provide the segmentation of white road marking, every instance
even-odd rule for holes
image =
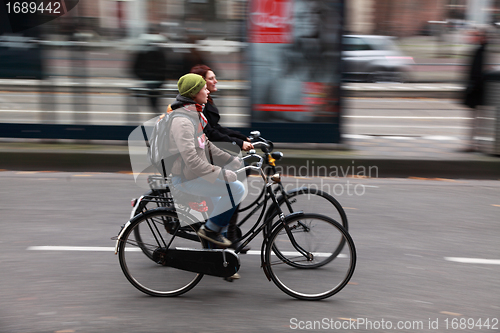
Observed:
[[[403,128],[424,129],[469,129],[468,127],[462,126],[421,126],[401,125],[378,125],[375,127],[380,128]],[[366,124],[364,125],[361,124],[357,125],[349,125],[348,127],[358,127],[374,128],[374,124]]]
[[[411,140],[421,139],[437,141],[457,141],[461,140],[459,137],[449,136],[430,135],[416,136],[395,136],[373,135],[351,134],[343,134],[342,137],[348,139],[366,139],[366,140],[378,138],[392,139]],[[479,137],[475,137],[476,139]]]
[[[437,135],[433,136],[424,136],[421,138],[429,140],[444,141],[455,141],[460,140],[459,138],[450,136],[440,136]]]
[[[31,246],[26,249],[32,251],[72,251],[95,252],[114,252],[116,248],[112,247],[95,247],[73,246]],[[294,256],[301,255],[297,252],[287,251],[283,251],[282,254],[289,256]],[[318,257],[325,257],[330,256],[330,253],[312,253]],[[252,255],[260,255],[261,251],[251,250],[246,253]],[[136,251],[138,252],[142,250],[139,248],[129,248],[128,251]],[[347,256],[342,254],[337,257],[345,257]]]
[[[351,134],[343,134],[342,136],[343,138],[352,139],[371,139],[374,137],[372,136],[367,135]]]
[[[491,259],[475,258],[471,258],[451,257],[445,257],[444,259],[448,261],[463,263],[474,264],[485,264],[496,265],[500,265],[500,259]]]
[[[286,256],[299,256],[301,255],[297,252],[289,251],[283,251],[282,254]],[[313,255],[319,257],[327,257],[331,255],[331,253],[313,252]],[[247,252],[247,254],[254,255],[259,255],[262,253],[259,251],[255,250],[251,250]],[[346,256],[345,254],[341,254],[336,257],[343,258],[347,257]]]
[[[417,139],[416,137],[412,137],[398,136],[382,136],[380,137],[384,139],[397,140],[413,140]]]
[[[427,116],[369,116],[357,115],[359,116],[353,115],[344,115],[343,118],[349,118],[370,119],[396,119],[429,120],[469,120],[473,118],[467,117],[457,117]]]
[[[40,110],[24,110],[4,109],[0,109],[0,113],[3,112],[27,113],[46,113],[69,114],[101,114],[112,115],[123,114],[140,115],[142,114],[155,116],[155,114],[153,113],[141,112],[134,112],[112,111],[84,111],[62,110],[56,110],[52,111]]]
[[[73,246],[31,246],[27,248],[27,250],[38,251],[72,251],[95,252],[114,252],[116,248],[112,247],[95,247]],[[138,249],[133,249],[141,252],[140,248],[136,248]]]

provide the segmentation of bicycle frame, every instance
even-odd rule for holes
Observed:
[[[281,180],[279,176],[271,177],[271,181],[268,180],[260,165],[258,166],[247,166],[237,171],[238,174],[249,169],[259,172],[263,180],[266,182],[264,200],[257,203],[256,207],[243,218],[243,221],[246,221],[260,209],[262,209],[258,219],[249,231],[237,240],[244,240],[236,250],[235,248],[235,253],[240,253],[242,249],[252,241],[264,228],[268,228],[268,231],[265,235],[262,245],[262,253],[268,238],[271,234],[271,232],[279,223],[283,223],[288,236],[296,250],[309,260],[311,260],[311,254],[306,251],[296,243],[292,233],[285,222],[287,218],[300,214],[304,214],[301,212],[297,212],[286,215],[283,212],[280,207],[273,189],[271,185],[280,184]],[[179,225],[174,232],[173,236],[188,239],[195,241],[200,241],[190,233],[181,231],[182,227]],[[275,212],[263,221],[264,213],[270,211],[272,208]],[[273,224],[273,218],[279,215],[279,220]],[[266,211],[267,203],[271,199],[272,203]],[[263,256],[261,260],[264,260]]]

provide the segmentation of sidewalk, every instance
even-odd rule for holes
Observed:
[[[346,97],[405,97],[428,98],[459,98],[464,89],[463,85],[455,83],[343,83],[342,88]],[[57,93],[66,92],[70,92],[76,87],[83,86],[86,93],[103,93],[130,94],[130,90],[138,85],[137,81],[130,79],[105,79],[91,78],[81,83],[77,81],[66,78],[54,78],[49,80],[0,79],[0,91],[23,92],[29,91],[30,92],[52,91]],[[219,89],[227,94],[236,93],[237,95],[244,94],[245,90],[249,89],[249,82],[239,81],[219,81],[218,85]],[[177,89],[176,84],[171,82],[164,85],[165,93],[173,95],[177,94]]]
[[[306,177],[317,176],[344,177],[370,177],[381,178],[394,177],[401,178],[414,177],[448,179],[500,179],[500,157],[479,153],[467,153],[457,152],[464,146],[462,141],[443,138],[413,138],[346,136],[343,144],[297,144],[275,143],[275,150],[283,151],[284,157],[278,164],[284,174]],[[23,142],[11,143],[1,142],[0,147],[0,170],[103,172],[131,172],[128,149],[125,145],[61,143],[29,143]]]

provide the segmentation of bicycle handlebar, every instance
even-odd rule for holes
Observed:
[[[264,161],[264,157],[263,157],[259,155],[254,153],[255,154],[249,154],[243,157],[242,158],[243,162],[244,161],[250,158],[254,157],[259,159],[259,163],[258,161],[257,164],[258,168],[261,168]],[[237,171],[244,169],[244,168],[240,169]]]
[[[255,147],[253,148],[257,148],[263,146],[268,149],[272,146],[268,143],[263,141],[259,141],[251,144]]]
[[[261,167],[257,166],[253,166],[249,165],[235,171],[236,174],[238,175],[242,173],[242,172],[246,172],[246,170],[252,170],[260,172],[262,172],[262,171]]]
[[[256,166],[252,165],[249,165],[239,169],[234,172],[237,174],[237,175],[243,172],[246,172],[246,170],[251,170],[255,171],[262,172],[262,167],[264,160],[264,158],[263,157],[259,155],[254,153],[255,154],[250,154],[243,157],[242,159],[243,161],[250,158],[254,157],[259,159],[259,161]]]

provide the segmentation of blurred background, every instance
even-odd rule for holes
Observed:
[[[205,63],[213,68],[219,81],[217,104],[223,116],[222,123],[227,126],[248,128],[250,124],[251,106],[249,95],[251,77],[248,62],[248,45],[247,34],[249,1],[243,0],[90,0],[82,1],[68,13],[34,29],[15,33],[4,32],[0,37],[0,121],[3,137],[37,138],[36,132],[19,131],[23,124],[64,124],[133,126],[151,118],[164,109],[176,94],[176,80],[194,64]],[[474,46],[471,42],[471,33],[481,27],[488,27],[491,38],[488,62],[493,65],[500,63],[497,44],[500,7],[500,0],[383,0],[346,0],[337,19],[343,22],[342,57],[342,86],[350,92],[355,84],[375,83],[382,87],[388,82],[408,86],[421,83],[444,84],[455,84],[452,97],[459,97],[465,74]],[[164,65],[157,65],[156,77],[146,78],[135,71],[134,64],[140,52],[146,52],[158,48],[165,58]],[[151,89],[147,81],[160,81],[154,90],[160,96],[158,108],[150,108],[149,99]],[[125,139],[124,134],[114,138],[110,133],[109,140]],[[62,138],[58,135],[43,134],[38,136]],[[450,97],[449,89],[441,97]],[[377,97],[385,97],[381,91]],[[107,138],[101,135],[94,139]]]
[[[0,332],[223,332],[237,329],[249,332],[288,332],[291,317],[306,320],[364,318],[371,320],[424,320],[427,332],[445,332],[444,320],[475,319],[475,323],[498,319],[499,269],[500,158],[486,154],[500,154],[500,106],[480,118],[489,130],[475,135],[485,143],[480,153],[458,152],[468,146],[474,111],[462,104],[467,71],[475,47],[470,36],[478,28],[489,29],[488,62],[491,68],[500,63],[498,45],[500,0],[344,0],[336,23],[343,27],[333,57],[341,58],[338,118],[333,130],[316,129],[324,123],[308,124],[297,122],[287,132],[303,145],[284,141],[281,133],[272,139],[276,125],[252,128],[252,79],[247,28],[249,0],[82,0],[66,14],[29,31],[0,33],[0,171],[2,202]],[[127,137],[136,126],[164,111],[177,93],[176,81],[193,63],[204,62],[213,68],[219,82],[214,100],[221,114],[221,125],[237,127],[244,133],[257,129],[285,155],[280,166],[313,169],[312,177],[283,177],[288,186],[362,186],[364,196],[336,195],[349,216],[349,231],[356,243],[359,261],[351,284],[329,301],[297,305],[263,277],[258,256],[242,256],[241,282],[231,283],[207,277],[184,297],[168,300],[145,297],[131,286],[121,273],[111,240],[129,218],[130,199],[143,193],[131,176]],[[338,177],[319,177],[318,169],[345,168]],[[144,72],[135,65],[140,54],[149,59],[145,64],[154,64]],[[311,133],[321,136],[329,146],[302,137]],[[376,175],[368,177],[354,173],[376,167]],[[499,75],[489,97],[500,96]],[[150,105],[150,93],[160,96],[156,108]],[[439,318],[441,326],[436,331],[426,324]],[[56,250],[32,250],[46,245]]]

